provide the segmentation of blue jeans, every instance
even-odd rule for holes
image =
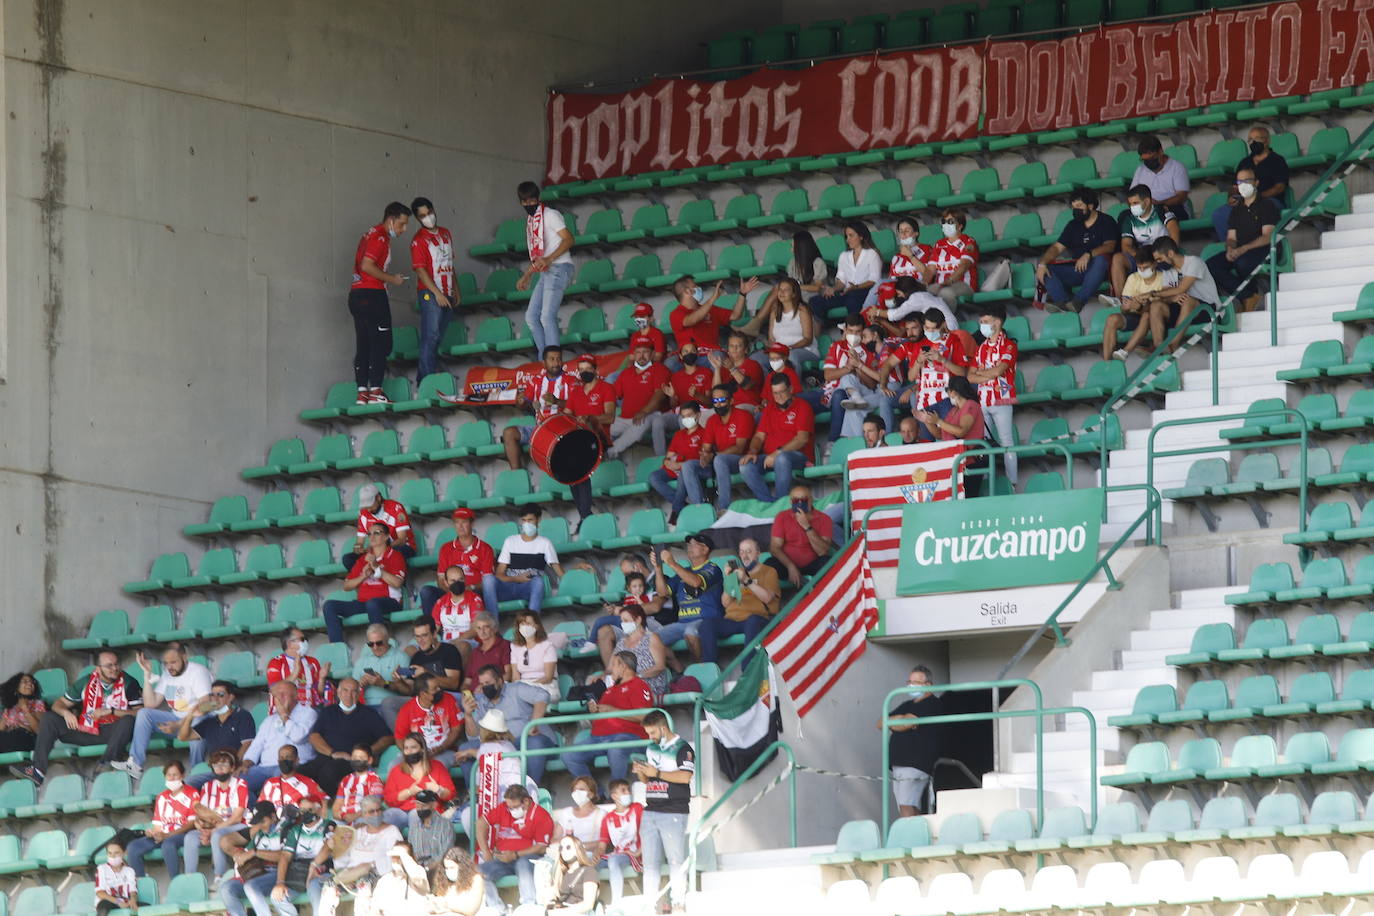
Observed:
[[[1212,218],[1212,222],[1217,240],[1223,242],[1226,240],[1229,228],[1229,216],[1233,208],[1228,204],[1222,204],[1213,211]]]
[[[1095,295],[1108,275],[1110,264],[1109,256],[1099,255],[1091,257],[1087,270],[1080,273],[1073,263],[1049,265],[1045,283],[1046,291],[1050,301],[1059,304],[1067,303],[1072,297],[1083,303],[1088,297]],[[1071,294],[1070,289],[1077,287],[1077,294]]]
[[[680,489],[685,488],[686,501],[695,504],[708,502],[705,493],[706,485],[713,472],[711,464],[703,465],[698,461],[687,461],[679,471]]]
[[[701,465],[696,461],[688,461],[683,467],[676,479],[669,476],[668,472],[660,467],[650,474],[649,483],[652,488],[670,502],[673,515],[679,514],[687,503],[698,504],[704,502],[700,473]],[[690,473],[687,468],[693,469]]]
[[[498,614],[498,606],[500,601],[520,600],[526,602],[529,610],[537,614],[542,612],[545,589],[543,576],[536,575],[524,582],[510,582],[501,580],[493,575],[483,579],[483,594],[486,610],[494,615]]]
[[[143,836],[130,842],[126,852],[130,866],[139,877],[145,876],[144,857],[160,845],[169,877],[174,878],[184,871],[193,872],[198,871],[198,858],[200,845],[198,829],[193,828],[185,833],[167,837],[159,844],[149,837]],[[179,861],[178,852],[182,855]]]
[[[665,852],[670,872],[670,900],[675,905],[685,905],[686,875],[679,870],[686,857],[686,831],[687,815],[645,811],[642,818],[640,835],[644,868],[643,877],[643,892],[645,900],[652,901],[657,898],[660,880],[660,872]]]
[[[435,371],[437,359],[437,347],[445,332],[453,316],[453,308],[444,308],[438,305],[435,296],[427,290],[421,290],[417,295],[420,315],[417,382]]]
[[[141,768],[146,760],[149,741],[155,734],[158,725],[171,722],[179,722],[182,717],[168,709],[144,709],[137,711],[129,752],[130,759]]]
[[[731,502],[731,476],[739,471],[741,455],[735,454],[717,454],[713,460],[713,470],[717,488],[717,509],[722,512],[728,509]]]
[[[746,484],[755,498],[764,501],[773,501],[787,495],[791,487],[794,472],[805,467],[808,460],[805,454],[798,451],[779,451],[776,456],[773,468],[775,479],[771,496],[764,476],[767,470],[764,465],[764,456],[760,455],[757,460],[741,466],[741,473]]]
[[[280,768],[276,765],[266,765],[258,764],[250,767],[243,775],[251,796],[256,796],[268,779],[280,775]]]
[[[217,876],[225,874],[232,867],[232,862],[228,854],[222,850],[220,844],[223,837],[228,834],[240,830],[243,825],[239,824],[230,824],[215,828],[212,832],[210,843],[213,874]]]
[[[827,314],[830,310],[843,306],[849,315],[859,314],[873,287],[867,287],[832,296],[828,298],[819,294],[811,298],[808,303],[816,319],[823,325],[827,323]]]
[[[536,347],[536,358],[542,358],[542,352],[545,346],[561,343],[561,338],[558,314],[566,287],[570,284],[574,274],[574,265],[570,262],[552,264],[538,279],[533,289],[525,317]]]
[[[699,631],[702,662],[718,662],[718,639],[725,637],[741,634],[745,635],[746,643],[754,639],[768,623],[768,618],[755,614],[742,621],[731,620],[724,618],[704,618]],[[747,660],[741,664],[748,664]]]
[[[641,736],[631,733],[612,733],[612,734],[592,736],[588,741],[578,745],[579,750],[570,750],[561,755],[570,775],[574,777],[587,777],[591,775],[591,768],[593,761],[601,752],[595,745],[613,742],[637,739]],[[608,757],[611,779],[627,779],[631,748],[615,748],[605,751]]]
[[[611,904],[619,903],[623,895],[625,875],[635,875],[629,855],[618,853],[609,853],[606,857],[606,862],[608,867],[611,890]]]
[[[664,646],[670,649],[678,641],[686,637],[695,637],[699,635],[702,625],[702,619],[698,617],[682,621],[678,621],[665,625],[660,629],[658,634]]]
[[[247,916],[246,904],[251,905],[255,916],[296,916],[297,910],[289,899],[278,903],[271,900],[271,894],[276,882],[276,870],[270,868],[267,872],[245,882],[237,879],[227,880],[222,883],[219,890],[220,897],[231,916]]]
[[[1253,281],[1249,283],[1243,282],[1256,267],[1268,258],[1268,248],[1258,248],[1244,253],[1233,261],[1228,261],[1224,251],[1214,255],[1205,262],[1222,298],[1233,295],[1245,298],[1253,291]]]
[[[518,857],[514,863],[508,863],[493,859],[481,863],[478,868],[486,881],[485,895],[489,906],[502,907],[496,883],[498,879],[515,874],[519,882],[519,901],[521,905],[537,903],[537,891],[534,878],[535,857]]]
[[[936,402],[926,409],[941,419],[945,418],[953,408],[952,402],[946,397]],[[927,442],[936,441],[936,437],[932,435],[924,424],[919,424],[918,440]]]
[[[389,615],[399,611],[401,607],[399,600],[388,597],[377,597],[362,601],[356,600],[348,601],[335,599],[324,601],[323,613],[330,642],[340,643],[344,642],[343,618],[356,614],[366,612],[370,623],[385,624]]]

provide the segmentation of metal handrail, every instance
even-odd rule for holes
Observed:
[[[996,690],[1025,687],[1031,691],[1035,699],[1034,710],[1043,710],[1043,690],[1036,681],[1026,678],[1012,678],[988,681],[964,682],[938,686],[922,687],[903,686],[890,690],[884,699],[884,712],[880,726],[883,733],[882,760],[883,783],[882,792],[882,823],[885,836],[890,816],[890,796],[888,783],[890,766],[890,750],[888,739],[890,708],[895,697],[921,693],[948,692],[964,692],[976,690]],[[1037,776],[1043,781],[1043,717],[1036,722]],[[1043,791],[1037,794],[1037,822],[1043,821]],[[922,717],[920,721],[932,721],[934,717]]]
[[[1146,544],[1162,544],[1162,499],[1152,483],[1103,487],[1105,500],[1105,493],[1137,489],[1146,490],[1146,508],[1080,580],[1041,625],[1034,631],[1001,669],[998,676],[1005,677],[1021,660],[1044,634],[1048,629],[1054,633],[1057,646],[1066,646],[1070,643],[1058,621],[1059,616],[1078,596],[1099,572],[1104,572],[1109,582],[1109,588],[1118,588],[1119,584],[1111,570],[1109,562],[1114,555],[1131,538],[1143,522],[1146,526]]]
[[[1277,302],[1277,273],[1276,254],[1278,245],[1349,173],[1374,152],[1374,123],[1371,123],[1342,155],[1328,167],[1307,192],[1288,212],[1290,216],[1283,226],[1276,227],[1271,236],[1267,261],[1269,269],[1269,299],[1271,346],[1278,346]]]
[[[963,439],[964,444],[976,443],[976,448],[967,448],[955,458],[952,474],[963,473],[971,473],[962,466],[972,457],[987,456],[995,457],[1001,455],[1013,454],[1033,457],[1055,451],[1062,453],[1066,466],[1066,488],[1073,489],[1074,467],[1073,456],[1063,441],[1049,441],[1040,443],[1005,446],[995,446],[982,439]],[[996,461],[991,459],[987,470],[974,469],[972,473],[980,473],[987,477],[989,488],[985,495],[996,495],[993,491],[996,478]]]
[[[509,756],[518,756],[521,760],[521,780],[526,779],[528,757],[551,756],[581,749],[596,748],[600,750],[627,748],[642,748],[651,743],[648,739],[631,739],[587,745],[555,745],[548,748],[529,749],[527,740],[533,729],[541,725],[558,725],[609,719],[632,718],[641,718],[651,712],[661,712],[672,722],[672,715],[660,706],[632,709],[617,709],[606,712],[569,714],[530,719],[521,730],[518,750],[504,753]]]

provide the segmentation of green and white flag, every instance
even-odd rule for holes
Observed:
[[[766,653],[760,649],[754,652],[753,659],[743,670],[733,689],[722,698],[704,702],[705,716],[714,737],[717,757],[726,778],[732,781],[736,779],[777,740],[781,733],[781,716],[776,686]]]

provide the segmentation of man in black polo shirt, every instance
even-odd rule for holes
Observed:
[[[1274,199],[1274,203],[1282,210],[1287,193],[1290,176],[1289,166],[1284,157],[1270,149],[1270,131],[1259,124],[1249,130],[1248,141],[1250,154],[1238,162],[1237,171],[1248,168],[1253,170],[1260,197],[1266,199]],[[1233,189],[1226,203],[1213,211],[1213,224],[1219,241],[1226,241],[1231,210],[1240,203],[1241,197],[1237,190]]]
[[[1236,182],[1240,201],[1230,212],[1226,237],[1226,249],[1207,260],[1207,266],[1223,298],[1236,293],[1245,298],[1251,295],[1253,286],[1243,282],[1248,274],[1268,257],[1271,236],[1280,218],[1279,208],[1273,199],[1261,196],[1255,170],[1250,167],[1243,166],[1237,170]]]
[[[299,772],[315,780],[328,796],[335,795],[340,781],[352,771],[352,748],[358,744],[369,744],[374,759],[395,740],[376,709],[361,703],[361,687],[355,679],[348,677],[340,681],[337,690],[338,702],[320,709],[315,724],[308,738],[317,755],[299,768]]]
[[[913,720],[911,725],[892,725],[889,740],[889,757],[894,795],[902,817],[932,813],[935,795],[933,777],[935,764],[941,755],[942,729],[940,725],[920,725],[918,719],[940,715],[944,712],[941,700],[931,692],[915,693],[893,710],[889,717]],[[924,666],[917,666],[908,674],[908,687],[929,687],[933,682],[930,670]]]
[[[207,760],[214,751],[224,749],[234,754],[236,761],[242,761],[242,756],[256,735],[256,724],[251,714],[235,703],[237,687],[226,680],[214,680],[210,693],[179,722],[175,740],[199,743],[198,755],[192,754],[195,760]],[[203,773],[188,778],[187,783],[197,789],[213,778],[213,774]]]
[[[1045,308],[1050,312],[1069,311],[1080,312],[1085,301],[1096,296],[1099,288],[1107,278],[1112,255],[1116,252],[1120,239],[1120,230],[1117,222],[1110,216],[1098,211],[1099,199],[1095,191],[1081,188],[1070,199],[1073,217],[1065,226],[1057,241],[1049,246],[1040,259],[1036,269],[1037,281],[1044,284],[1047,300]]]

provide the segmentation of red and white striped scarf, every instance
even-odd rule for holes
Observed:
[[[533,214],[529,215],[527,219],[527,244],[530,261],[543,256],[543,225],[545,206],[541,203]]]
[[[94,711],[107,705],[110,710],[124,710],[128,708],[128,702],[125,690],[125,677],[122,673],[112,686],[107,700],[103,684],[97,671],[93,671],[83,692],[82,708],[78,723],[78,730],[96,736],[102,726],[115,721],[117,717],[113,713],[95,721],[91,715]]]
[[[502,796],[502,788],[500,784],[502,754],[498,751],[480,754],[477,760],[477,789],[475,801],[477,821],[485,819],[490,812],[503,803]]]

